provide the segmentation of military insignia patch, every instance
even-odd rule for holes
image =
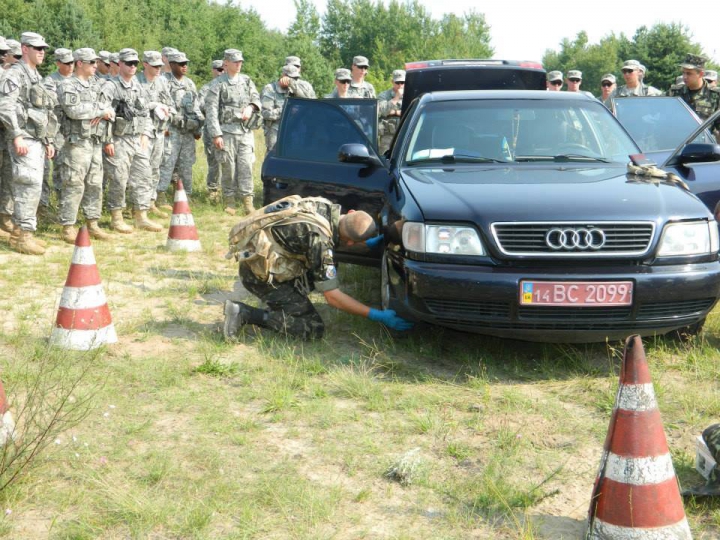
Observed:
[[[336,276],[336,268],[332,265],[327,267],[325,272],[326,278],[331,279],[335,278]]]
[[[20,87],[10,78],[6,78],[1,87],[0,88],[0,93],[5,94],[10,94],[17,90]]]
[[[74,105],[78,103],[79,96],[77,94],[73,93],[65,93],[64,97],[65,105]]]

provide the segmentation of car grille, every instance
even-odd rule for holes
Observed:
[[[501,252],[507,255],[525,256],[532,255],[559,257],[585,257],[640,256],[647,253],[653,238],[655,225],[651,222],[602,222],[584,223],[580,222],[566,223],[547,223],[532,222],[528,223],[494,223],[491,228],[496,243]],[[548,232],[556,228],[564,230],[599,229],[603,231],[605,236],[604,245],[599,249],[586,249],[572,246],[555,250],[548,246],[546,239]]]

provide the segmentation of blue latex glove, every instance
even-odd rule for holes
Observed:
[[[394,330],[403,331],[409,330],[413,327],[413,323],[407,321],[397,316],[395,310],[379,310],[371,308],[368,317],[371,321],[379,322]]]
[[[366,245],[369,249],[374,249],[378,246],[382,244],[384,237],[383,233],[379,235],[371,238],[365,241]]]

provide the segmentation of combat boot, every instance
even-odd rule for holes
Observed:
[[[161,232],[164,228],[160,225],[148,219],[146,210],[137,210],[137,208],[134,212],[135,228],[145,230],[153,232]]]
[[[10,234],[12,234],[14,227],[10,214],[0,214],[0,230]]]
[[[149,211],[151,213],[155,216],[162,219],[166,219],[170,216],[169,215],[161,210],[157,207],[155,201],[151,201],[151,205]]]
[[[243,208],[245,212],[245,214],[249,214],[254,211],[253,200],[253,196],[251,195],[245,195],[242,199]]]
[[[97,220],[86,220],[86,222],[89,234],[93,239],[104,241],[108,241],[112,239],[112,235],[102,230],[99,226]]]
[[[23,254],[42,255],[45,253],[45,248],[36,242],[31,231],[22,230],[18,225],[13,231],[10,242],[10,247],[15,251]]]
[[[236,201],[234,197],[230,197],[232,198],[226,198],[224,212],[230,215],[235,216],[237,212]]]
[[[162,191],[158,191],[157,194],[156,204],[159,209],[163,210],[172,211],[173,207],[168,203],[166,193]]]
[[[125,223],[123,218],[122,209],[111,210],[111,229],[123,234],[129,234],[133,232],[133,228]]]
[[[237,335],[241,327],[248,322],[246,316],[245,310],[243,310],[244,304],[226,300],[224,306],[224,316],[223,334],[226,340],[234,339]]]
[[[63,225],[62,229],[61,238],[63,241],[69,244],[75,244],[78,232],[77,228],[73,225]]]

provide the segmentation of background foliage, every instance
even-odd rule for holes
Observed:
[[[314,85],[319,96],[331,90],[333,70],[349,66],[354,55],[361,54],[370,58],[371,68],[368,79],[380,91],[388,87],[392,71],[402,67],[406,61],[441,58],[492,58],[491,30],[483,14],[473,10],[460,15],[448,14],[439,19],[433,18],[419,0],[328,0],[326,12],[321,18],[311,0],[295,0],[296,18],[286,33],[267,28],[257,12],[233,1],[187,0],[4,0],[3,17],[0,21],[0,35],[17,38],[21,32],[29,30],[41,33],[53,48],[62,46],[72,48],[86,46],[113,51],[126,47],[142,50],[158,50],[167,45],[182,49],[191,60],[191,75],[200,85],[210,79],[210,60],[221,57],[224,49],[232,47],[242,49],[246,60],[244,68],[260,88],[277,77],[286,55],[299,55],[303,61],[303,76]],[[547,70],[581,69],[584,74],[584,89],[595,92],[601,76],[609,72],[619,74],[623,60],[636,58],[649,68],[647,81],[665,91],[679,71],[677,66],[687,52],[701,52],[700,46],[693,42],[688,28],[672,23],[639,28],[632,38],[611,33],[595,44],[589,44],[586,32],[580,32],[574,40],[563,38],[558,50],[548,50],[542,61]],[[54,63],[49,60],[42,70],[51,71]]]

